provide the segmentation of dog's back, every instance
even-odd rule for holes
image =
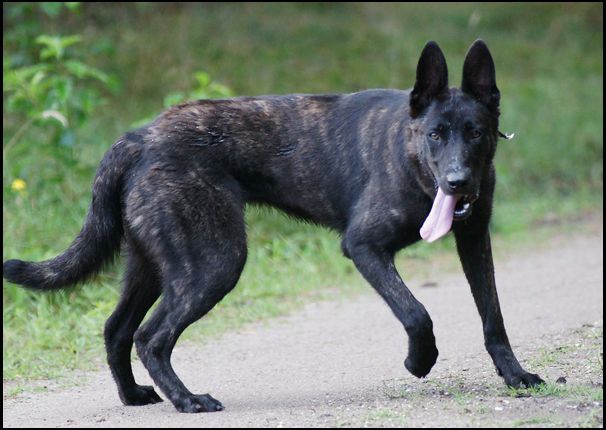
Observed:
[[[139,170],[154,169],[175,170],[208,177],[208,181],[223,180],[225,174],[235,179],[241,188],[245,202],[269,204],[296,216],[342,231],[361,191],[371,176],[385,193],[389,191],[388,182],[401,184],[405,170],[402,144],[405,140],[409,92],[394,90],[368,90],[359,93],[336,95],[296,95],[234,98],[226,100],[205,100],[175,106],[160,116],[149,126],[126,135],[127,139],[141,143],[143,150]]]

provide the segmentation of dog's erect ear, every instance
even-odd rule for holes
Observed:
[[[410,113],[413,118],[419,115],[423,110],[427,108],[433,99],[448,89],[448,72],[445,58],[439,46],[434,42],[430,41],[425,46],[421,54],[417,67],[415,84],[410,96]]]
[[[461,89],[466,93],[470,95],[483,104],[492,112],[498,115],[499,111],[500,92],[497,87],[494,62],[487,46],[483,41],[478,39],[473,44],[470,48],[465,59],[463,70],[463,75]]]

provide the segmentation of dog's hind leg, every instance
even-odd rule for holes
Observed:
[[[222,410],[223,406],[209,395],[194,395],[184,385],[175,373],[170,362],[172,350],[179,336],[189,325],[202,317],[216,305],[235,285],[243,268],[245,252],[242,248],[235,247],[227,253],[208,249],[214,256],[207,255],[197,262],[201,267],[192,270],[191,275],[187,275],[183,265],[171,263],[167,270],[164,296],[158,308],[151,317],[137,332],[135,336],[136,347],[142,361],[154,381],[180,412],[210,412]],[[226,243],[226,247],[231,247],[232,243]]]
[[[131,246],[127,260],[126,271],[124,277],[124,288],[118,304],[114,312],[106,323],[104,331],[108,362],[113,376],[118,388],[120,398],[125,405],[143,405],[162,401],[152,387],[136,385],[131,366],[131,352],[133,344],[133,336],[147,312],[159,296],[161,290],[157,270],[135,248]]]
[[[170,400],[178,411],[191,413],[220,411],[224,406],[208,394],[196,395],[189,391],[174,372],[170,360],[173,348],[182,332],[191,324],[205,315],[236,285],[246,260],[246,242],[243,209],[237,194],[217,186],[209,186],[197,191],[189,189],[192,195],[188,196],[188,189],[169,197],[163,196],[161,222],[153,223],[152,229],[157,232],[147,241],[162,262],[162,282],[163,296],[160,304],[148,321],[139,328],[135,335],[135,342],[138,354],[155,383]]]

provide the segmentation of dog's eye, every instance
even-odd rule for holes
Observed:
[[[476,139],[482,136],[482,132],[481,131],[476,129],[477,130],[473,130],[472,134],[472,138]]]
[[[429,135],[429,136],[432,140],[436,140],[436,141],[440,139],[440,135],[439,134],[435,132],[431,132]]]

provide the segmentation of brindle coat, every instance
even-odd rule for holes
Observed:
[[[524,371],[513,354],[505,331],[496,292],[488,226],[491,213],[495,176],[493,164],[498,132],[499,98],[492,57],[483,41],[475,41],[466,56],[461,89],[449,88],[445,58],[436,43],[428,42],[420,57],[413,91],[371,90],[352,94],[245,97],[223,100],[203,100],[172,107],[148,126],[126,134],[105,154],[94,181],[92,202],[84,227],[67,251],[55,258],[38,264],[11,259],[4,264],[4,277],[15,283],[42,290],[57,289],[86,279],[115,256],[124,237],[129,254],[121,300],[104,328],[109,364],[124,405],[140,405],[162,401],[152,387],[135,384],[129,356],[134,342],[141,359],[156,384],[180,412],[220,411],[224,406],[209,395],[193,395],[178,378],[170,364],[171,351],[183,330],[211,310],[237,283],[247,257],[244,212],[246,203],[270,204],[292,215],[337,230],[342,236],[342,251],[385,300],[408,333],[409,347],[405,367],[418,378],[427,375],[438,357],[430,316],[405,285],[394,266],[394,253],[420,239],[419,229],[430,210],[438,185],[447,190],[452,172],[465,172],[455,189],[473,203],[473,212],[452,225],[459,254],[483,323],[486,347],[500,375],[512,386],[541,384],[539,376]],[[139,327],[147,311],[162,293],[162,300],[148,321]]]

